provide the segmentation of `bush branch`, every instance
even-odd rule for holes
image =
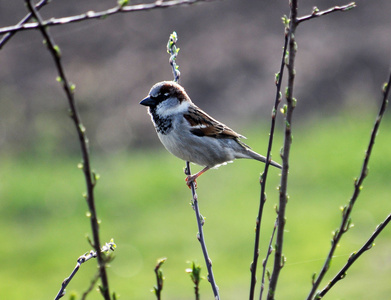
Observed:
[[[258,213],[256,221],[255,236],[255,240],[253,256],[253,261],[250,268],[251,273],[250,294],[249,298],[250,300],[254,299],[254,294],[256,282],[256,278],[257,264],[259,256],[260,230],[263,211],[264,205],[266,201],[266,196],[265,192],[266,188],[266,182],[271,154],[275,128],[276,118],[278,107],[281,101],[281,89],[283,74],[285,66],[285,59],[287,50],[288,40],[288,35],[286,30],[285,32],[285,39],[283,51],[279,73],[276,74],[276,79],[275,81],[277,89],[276,94],[275,101],[272,113],[272,117],[269,138],[266,163],[264,169],[264,171],[260,178],[261,189],[260,196],[260,200]],[[260,300],[262,297],[262,293],[264,285],[264,275],[263,275],[261,284],[261,293]],[[264,264],[263,267],[264,268],[263,273],[265,273],[266,264]],[[275,230],[274,228],[272,237],[274,235]]]
[[[200,300],[200,297],[199,288],[202,277],[201,276],[201,266],[197,264],[193,261],[191,264],[191,267],[186,269],[186,272],[190,274],[191,279],[194,285],[194,288],[195,300]]]
[[[94,288],[100,277],[100,274],[98,270],[94,275],[94,276],[91,281],[89,287],[83,293],[81,297],[81,300],[86,300],[89,293],[91,293]]]
[[[276,220],[273,229],[270,239],[269,245],[268,246],[268,250],[264,260],[262,264],[263,266],[263,270],[262,274],[260,291],[260,295],[259,299],[262,299],[263,295],[265,279],[266,271],[267,270],[266,268],[268,260],[270,256],[273,251],[272,243],[273,243],[275,233],[277,228],[278,222],[278,218],[276,218]]]
[[[68,285],[78,271],[81,265],[91,259],[97,257],[99,252],[98,252],[91,250],[91,251],[83,255],[78,258],[77,263],[74,269],[70,275],[70,276],[65,279],[64,280],[60,289],[54,300],[57,300],[61,298],[65,295],[65,290]],[[100,252],[103,252],[114,251],[115,247],[116,247],[115,243],[112,241],[103,246]]]
[[[199,240],[208,272],[208,280],[211,284],[215,299],[216,300],[220,300],[218,288],[215,281],[212,269],[212,262],[209,257],[205,241],[203,230],[204,221],[204,217],[200,213],[198,203],[198,197],[195,190],[195,183],[193,182],[191,183],[192,199],[192,206],[195,212],[197,221],[198,229],[197,239]],[[186,166],[185,173],[187,175],[191,175],[190,164],[189,162],[186,162]]]
[[[355,1],[348,4],[341,6],[335,6],[326,10],[320,11],[319,10],[316,6],[315,8],[314,6],[312,14],[298,18],[297,17],[297,22],[299,23],[313,19],[319,17],[335,12],[339,11],[342,12],[347,11],[356,7]]]
[[[9,32],[7,33],[1,38],[0,43],[0,51],[4,45],[8,42],[17,31],[12,31],[14,32]],[[19,26],[24,24],[28,22],[33,15],[30,11],[17,25],[18,26],[19,24]],[[37,11],[41,9],[42,7],[50,2],[50,0],[41,0],[40,2],[35,5],[35,7]]]
[[[307,300],[313,299],[316,290],[320,284],[325,275],[329,268],[332,258],[340,240],[343,234],[346,233],[350,226],[351,220],[350,216],[354,205],[361,191],[363,182],[366,177],[368,173],[368,167],[369,161],[381,121],[387,106],[388,98],[390,90],[391,82],[391,73],[390,73],[388,82],[385,86],[383,92],[383,98],[381,107],[375,121],[371,134],[369,143],[366,151],[365,156],[359,177],[358,179],[355,179],[354,186],[353,194],[348,204],[343,208],[342,215],[342,220],[339,228],[334,232],[332,240],[332,245],[330,249],[324,264],[318,276],[314,282],[311,290],[307,298]],[[319,294],[315,295],[315,299],[319,299]]]
[[[288,184],[289,159],[292,140],[292,135],[291,131],[293,112],[296,105],[296,101],[293,97],[293,91],[295,75],[295,71],[294,66],[297,47],[295,39],[295,32],[298,24],[297,21],[297,0],[291,0],[290,3],[291,8],[290,15],[290,20],[285,23],[287,27],[289,24],[288,35],[289,41],[288,45],[289,51],[287,66],[288,74],[288,83],[286,91],[286,99],[287,103],[284,107],[283,112],[285,116],[285,126],[284,143],[281,155],[282,159],[282,171],[279,190],[278,222],[275,247],[274,264],[269,286],[267,299],[270,300],[274,299],[277,284],[280,272],[284,264],[285,259],[282,254],[284,237],[284,231],[286,219],[285,215],[288,196],[287,192]]]
[[[180,75],[179,67],[176,62],[176,59],[180,49],[176,46],[176,43],[178,39],[177,33],[174,31],[170,36],[167,45],[167,51],[170,55],[169,63],[171,65],[174,78],[174,81],[177,82],[179,81]]]
[[[110,300],[110,297],[107,274],[105,268],[105,262],[100,252],[99,227],[94,198],[94,192],[93,192],[97,177],[91,170],[88,144],[88,140],[86,136],[84,125],[82,123],[76,107],[74,96],[74,85],[70,84],[65,74],[61,61],[61,55],[59,47],[55,43],[44,24],[40,15],[32,3],[32,0],[26,0],[27,6],[39,25],[38,27],[45,40],[48,49],[52,56],[59,75],[58,80],[61,84],[65,92],[70,109],[70,115],[75,125],[78,136],[81,149],[83,162],[81,165],[84,175],[87,189],[86,198],[90,214],[90,220],[93,236],[93,244],[94,248],[97,253],[97,257],[102,287],[102,294],[106,300]]]
[[[157,263],[154,269],[155,274],[156,278],[156,285],[153,290],[157,298],[157,300],[160,300],[161,298],[161,293],[163,289],[163,285],[164,281],[163,270],[162,272],[161,267],[167,259],[168,258],[160,258],[162,259],[158,259]]]
[[[23,24],[17,24],[17,25],[0,28],[0,34],[10,33],[19,31],[37,29],[42,26],[48,27],[68,24],[87,20],[98,19],[102,19],[107,17],[113,15],[120,13],[126,13],[156,9],[169,8],[175,6],[190,5],[201,2],[210,2],[215,0],[173,0],[169,1],[156,1],[152,3],[132,5],[125,5],[119,4],[116,6],[107,10],[98,12],[92,11],[92,10],[82,14],[78,15],[59,18],[52,18],[48,20],[41,20],[41,23],[35,22]]]
[[[288,184],[289,158],[292,140],[292,120],[293,112],[297,102],[293,95],[293,91],[295,76],[295,70],[294,66],[297,49],[295,38],[296,29],[300,22],[305,21],[311,18],[317,17],[336,11],[344,11],[352,8],[356,5],[353,3],[343,7],[335,7],[329,10],[320,12],[319,10],[315,8],[310,18],[298,18],[298,0],[290,0],[290,19],[284,18],[286,26],[289,42],[289,48],[287,60],[288,78],[288,82],[285,94],[287,103],[282,110],[285,117],[285,126],[284,143],[281,154],[282,158],[282,172],[279,190],[280,192],[278,211],[278,225],[277,229],[273,272],[270,279],[267,299],[270,300],[274,299],[277,284],[280,272],[285,262],[285,258],[282,253],[283,253],[284,230],[286,221],[286,208],[288,197],[287,190]]]
[[[202,250],[207,268],[208,272],[208,280],[211,284],[215,299],[218,300],[220,299],[219,295],[218,288],[215,281],[212,269],[212,263],[207,251],[203,230],[204,219],[199,210],[198,201],[198,197],[195,190],[196,190],[195,182],[193,180],[190,185],[192,193],[192,206],[195,212],[197,221],[198,228],[198,232],[197,237],[201,245]],[[167,45],[167,51],[170,55],[169,62],[172,68],[175,83],[179,80],[180,75],[179,68],[176,62],[176,60],[179,50],[176,45],[178,37],[175,31],[170,35]],[[190,162],[186,160],[185,175],[191,175]]]
[[[391,220],[391,214],[389,214],[385,220],[380,224],[379,224],[374,232],[364,245],[358,251],[351,254],[347,262],[343,267],[337,274],[326,286],[326,287],[317,294],[317,299],[321,299],[338,281],[344,278],[345,278],[347,270],[351,267],[356,260],[366,251],[371,249],[377,236],[382,232]]]

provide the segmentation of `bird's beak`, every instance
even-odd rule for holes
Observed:
[[[156,105],[156,100],[153,99],[149,96],[147,97],[140,102],[141,105],[148,106],[152,106]]]

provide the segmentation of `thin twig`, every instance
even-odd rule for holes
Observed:
[[[381,121],[387,106],[388,98],[390,90],[391,82],[391,73],[390,73],[388,82],[383,92],[383,100],[378,114],[375,121],[371,134],[370,139],[365,155],[359,178],[355,180],[354,185],[354,190],[351,198],[348,204],[343,208],[342,219],[340,226],[334,233],[332,241],[332,245],[322,268],[318,276],[314,282],[310,292],[307,298],[307,300],[313,299],[315,294],[315,299],[317,299],[316,291],[321,282],[329,268],[332,258],[340,240],[343,234],[348,230],[350,226],[351,220],[350,216],[354,205],[361,191],[363,182],[366,177],[368,173],[368,167],[369,161]]]
[[[178,38],[177,33],[174,31],[170,36],[167,45],[167,51],[170,55],[169,62],[172,68],[175,83],[176,82],[178,82],[180,77],[180,73],[178,63],[177,65],[176,61],[179,51],[179,47],[178,49],[176,45]]]
[[[294,67],[297,48],[295,37],[295,32],[298,24],[297,21],[297,0],[291,0],[290,3],[291,7],[288,37],[289,37],[289,53],[287,66],[288,72],[288,83],[286,91],[286,98],[287,104],[283,110],[285,117],[285,128],[284,143],[281,155],[282,157],[282,171],[279,191],[278,222],[273,269],[270,281],[267,299],[270,300],[274,299],[276,288],[280,273],[285,261],[283,254],[283,246],[286,217],[285,218],[288,196],[287,192],[288,186],[289,160],[292,138],[292,122],[293,112],[296,105],[296,101],[293,97],[293,91],[295,75],[295,71]]]
[[[211,284],[215,299],[216,300],[220,299],[219,295],[218,288],[215,281],[212,269],[212,263],[207,251],[203,230],[204,219],[199,210],[198,202],[198,198],[196,192],[195,183],[193,180],[190,185],[192,193],[192,206],[195,212],[197,221],[198,228],[198,232],[197,237],[201,245],[202,250],[207,268],[208,272],[208,280]],[[170,55],[169,62],[172,68],[175,83],[179,80],[180,76],[179,68],[176,62],[177,57],[179,50],[176,45],[178,37],[175,31],[170,35],[167,45],[167,51]],[[191,175],[190,162],[186,160],[185,175]]]
[[[194,288],[195,300],[200,300],[200,297],[199,288],[202,277],[201,276],[201,266],[197,264],[193,261],[191,264],[191,268],[186,269],[186,272],[190,274],[191,279],[194,284]]]
[[[287,105],[284,107],[283,112],[285,116],[285,132],[284,143],[281,155],[282,157],[282,171],[280,187],[280,194],[278,210],[278,224],[276,240],[276,246],[274,264],[273,270],[269,284],[268,296],[267,299],[270,300],[274,299],[278,280],[280,272],[285,262],[285,258],[282,253],[283,249],[284,231],[286,220],[285,216],[286,212],[286,206],[288,198],[287,190],[288,184],[289,158],[292,140],[292,120],[293,112],[297,102],[293,95],[293,91],[295,75],[295,70],[294,66],[297,49],[297,45],[295,39],[295,35],[296,29],[300,22],[309,19],[299,19],[297,15],[298,0],[290,0],[290,14],[288,35],[289,41],[289,51],[287,67],[288,71],[288,82],[286,92],[286,97]],[[345,10],[355,7],[354,3],[348,6],[343,8],[335,7],[329,11],[320,12],[315,8],[311,18],[316,17],[336,11]]]
[[[201,245],[202,250],[204,258],[208,272],[208,280],[211,284],[215,299],[216,300],[220,299],[218,288],[215,281],[212,269],[212,262],[208,254],[204,236],[203,231],[204,218],[200,213],[198,203],[198,198],[196,192],[194,180],[191,184],[192,198],[192,206],[195,212],[197,221],[198,228],[198,232],[197,237]],[[191,175],[190,164],[189,162],[186,162],[186,166],[185,173],[187,175]]]
[[[325,288],[320,291],[317,295],[316,299],[321,299],[338,281],[344,278],[345,278],[347,270],[351,267],[356,260],[365,252],[372,248],[374,242],[376,238],[385,228],[391,220],[391,214],[389,214],[385,220],[380,224],[379,224],[374,232],[364,245],[356,252],[352,253],[347,262],[343,267],[331,281],[327,284]]]
[[[84,255],[78,258],[76,266],[72,272],[70,276],[65,279],[64,280],[60,289],[58,293],[55,298],[55,300],[57,300],[61,298],[65,295],[65,289],[74,276],[80,268],[81,264],[91,259],[96,257],[96,252],[95,252],[91,250],[88,254],[84,254]]]
[[[273,250],[272,244],[274,239],[274,237],[278,223],[278,217],[277,217],[275,222],[268,246],[268,250],[262,265],[263,265],[263,269],[261,282],[260,295],[259,299],[261,300],[263,296],[264,286],[266,270],[267,262]]]
[[[73,16],[58,18],[52,18],[48,20],[42,21],[41,24],[46,27],[62,25],[77,22],[94,19],[101,19],[113,15],[120,13],[126,13],[156,9],[169,8],[175,6],[190,5],[201,2],[211,2],[216,0],[173,0],[169,1],[157,1],[153,3],[132,5],[126,6],[118,5],[114,7],[104,11],[96,12],[92,10],[82,14]],[[0,28],[0,34],[10,33],[18,31],[37,29],[41,26],[38,22],[33,22],[31,23],[21,24]]]
[[[263,173],[260,178],[261,189],[260,196],[260,200],[258,213],[256,221],[255,236],[254,250],[253,255],[253,261],[250,268],[251,274],[250,293],[249,298],[250,300],[254,299],[254,295],[256,282],[256,278],[257,264],[259,256],[260,230],[263,212],[264,205],[266,201],[266,181],[269,167],[269,163],[271,158],[271,153],[274,135],[275,126],[278,107],[281,101],[281,87],[284,69],[285,67],[285,58],[287,49],[288,41],[288,35],[286,30],[285,33],[285,40],[281,62],[279,73],[276,76],[276,88],[277,86],[275,101],[272,113],[271,127],[270,130],[268,148],[267,153],[267,157]],[[261,285],[261,289],[264,285],[264,277],[263,275]],[[261,294],[260,299],[262,298],[262,289]],[[263,274],[266,267],[265,264]]]
[[[89,286],[83,293],[81,297],[81,300],[83,300],[87,299],[87,297],[93,290],[100,277],[100,274],[98,270],[94,275],[91,281]]]
[[[161,293],[163,289],[164,278],[163,273],[161,269],[161,267],[167,259],[168,258],[160,258],[162,259],[158,259],[157,263],[154,269],[155,274],[156,278],[156,285],[153,290],[157,298],[157,300],[161,300]]]
[[[339,11],[344,12],[354,8],[356,6],[355,2],[354,2],[349,3],[349,4],[341,6],[335,6],[326,10],[321,11],[316,7],[313,8],[313,11],[311,15],[309,15],[298,18],[297,19],[298,24],[300,24],[302,22],[310,20],[314,18],[320,17],[325,15],[328,14]]]
[[[107,276],[105,262],[99,250],[100,250],[99,225],[95,206],[94,195],[94,187],[96,183],[96,175],[91,170],[88,144],[88,140],[86,136],[85,128],[81,121],[75,102],[74,95],[74,86],[70,84],[65,74],[61,61],[61,57],[60,50],[50,35],[42,20],[41,16],[35,8],[31,0],[25,0],[30,11],[39,24],[39,28],[46,42],[49,51],[52,55],[59,75],[58,80],[61,83],[66,95],[70,109],[70,116],[74,122],[79,139],[82,154],[83,162],[81,166],[83,170],[87,189],[86,198],[90,214],[90,221],[93,235],[94,247],[97,254],[98,263],[102,286],[102,294],[106,300],[110,300],[110,296]]]
[[[0,51],[4,45],[9,41],[16,32],[16,31],[12,32],[9,32],[2,37],[0,41]],[[50,2],[50,0],[41,0],[40,2],[35,5],[35,7],[37,11],[41,9],[42,7]],[[31,12],[27,14],[17,25],[21,25],[27,23],[30,19],[32,17],[32,13]]]
[[[81,265],[91,259],[97,257],[97,252],[92,250],[91,251],[83,255],[78,258],[77,263],[74,269],[70,275],[70,276],[65,279],[64,280],[59,291],[54,300],[57,300],[61,298],[65,295],[65,290],[68,285],[78,271]],[[110,242],[105,244],[102,248],[98,253],[103,252],[114,251],[115,247],[116,247],[115,243],[112,241]]]

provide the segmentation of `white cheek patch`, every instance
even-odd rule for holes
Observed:
[[[157,114],[163,117],[165,117],[182,113],[184,113],[189,110],[188,109],[190,103],[187,101],[183,101],[179,104],[174,105],[170,105],[170,103],[176,103],[173,101],[178,101],[175,99],[167,98],[169,99],[165,100],[158,105],[156,111]]]

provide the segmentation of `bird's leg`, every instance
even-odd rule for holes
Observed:
[[[186,180],[186,183],[190,189],[191,186],[192,181],[193,182],[195,183],[195,187],[197,187],[196,179],[205,172],[211,168],[207,166],[208,167],[206,167],[200,171],[193,175],[188,175],[185,180]]]

